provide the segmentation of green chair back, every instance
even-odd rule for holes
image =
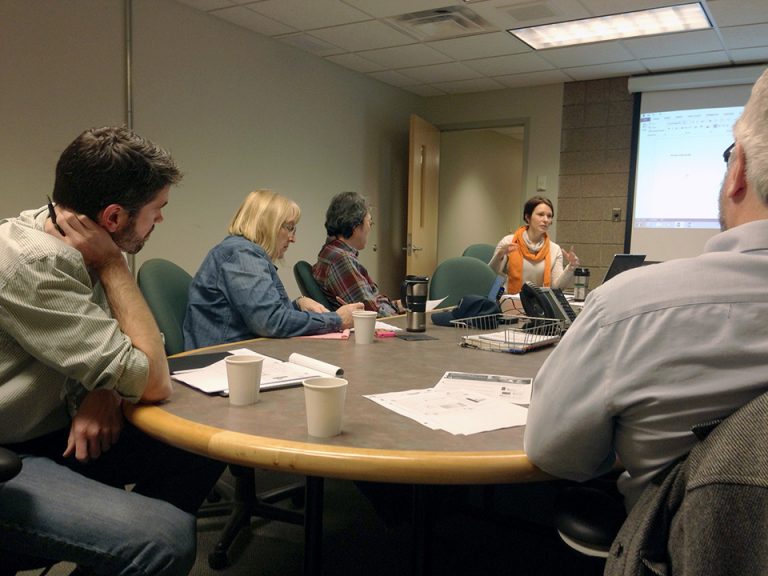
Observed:
[[[300,291],[303,295],[312,299],[325,306],[330,310],[336,310],[339,306],[331,303],[312,274],[312,267],[307,261],[299,260],[294,264],[294,275]]]
[[[489,263],[494,254],[495,246],[490,244],[478,243],[469,246],[465,249],[462,255],[476,258],[486,263]]]
[[[166,354],[171,355],[184,351],[183,325],[188,299],[188,290],[192,277],[184,270],[172,262],[162,259],[152,259],[145,262],[138,271],[137,280],[140,289],[164,337]]]
[[[460,256],[447,259],[439,264],[432,275],[429,287],[429,299],[433,300],[446,297],[439,307],[456,306],[465,295],[472,294],[487,297],[496,278],[496,274],[487,264],[476,258],[468,256]]]

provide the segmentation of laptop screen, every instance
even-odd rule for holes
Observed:
[[[620,273],[630,269],[638,267],[642,265],[646,257],[644,254],[616,254],[613,258],[612,262],[603,280],[603,284]]]
[[[497,275],[486,298],[494,302],[498,302],[500,296],[503,292],[507,278],[503,275]]]

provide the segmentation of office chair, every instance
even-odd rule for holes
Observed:
[[[293,270],[295,278],[301,293],[303,295],[312,299],[323,305],[330,310],[336,310],[340,305],[331,303],[312,274],[312,266],[306,261],[300,260],[295,263]]]
[[[170,261],[158,258],[146,261],[140,268],[137,275],[137,283],[164,337],[166,354],[171,355],[184,351],[183,325],[188,298],[188,290],[192,277],[184,270]]]
[[[456,306],[463,296],[471,294],[487,297],[496,278],[495,272],[485,263],[476,258],[468,256],[460,256],[447,259],[439,264],[432,275],[429,287],[429,300],[445,298],[440,307]]]
[[[264,493],[256,494],[255,469],[231,465],[229,469],[235,481],[234,494],[231,501],[205,506],[199,515],[206,516],[230,515],[215,548],[209,555],[208,561],[211,568],[216,569],[225,567],[229,564],[228,551],[241,530],[250,526],[250,518],[254,516],[300,524],[304,522],[302,513],[271,505],[289,497],[296,506],[303,504],[304,483],[292,483]],[[183,325],[188,299],[188,290],[192,277],[177,265],[165,259],[151,259],[140,267],[137,277],[137,282],[164,337],[166,354],[171,355],[184,351]],[[221,482],[209,497],[209,503],[216,503],[221,500]]]
[[[474,257],[486,263],[490,262],[495,250],[495,246],[483,243],[469,245],[464,251],[462,256]]]
[[[612,544],[626,518],[626,512],[622,500],[612,493],[598,487],[586,485],[568,487],[557,496],[555,503],[554,523],[560,537],[571,548],[587,556],[602,558],[607,558]]]

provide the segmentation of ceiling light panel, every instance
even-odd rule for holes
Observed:
[[[712,27],[700,3],[687,4],[598,17],[532,27],[509,30],[510,33],[537,50],[637,37],[703,29]]]

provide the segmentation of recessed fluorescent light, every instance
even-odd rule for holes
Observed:
[[[635,37],[704,29],[711,28],[711,24],[700,3],[686,4],[618,14],[524,28],[507,30],[512,34],[536,50]]]

